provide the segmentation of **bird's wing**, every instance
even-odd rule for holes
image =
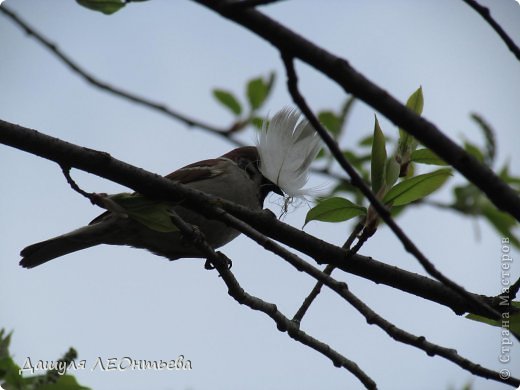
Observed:
[[[223,159],[220,158],[216,159],[209,159],[190,164],[175,171],[164,177],[182,184],[186,184],[218,176],[223,173],[223,165],[227,161]]]
[[[219,158],[215,159],[209,159],[190,164],[175,171],[164,177],[182,184],[187,184],[207,179],[218,176],[224,172],[223,165],[227,163],[228,159]],[[100,222],[112,212],[107,211],[92,220],[89,224],[90,225]]]

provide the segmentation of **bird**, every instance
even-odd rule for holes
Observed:
[[[155,230],[134,219],[120,213],[107,211],[93,220],[88,225],[63,235],[31,245],[22,250],[20,265],[26,268],[33,268],[57,257],[100,244],[127,245],[137,248],[147,249],[153,253],[173,260],[186,257],[202,258],[202,254],[189,240],[184,240],[179,231],[164,232]],[[277,186],[262,175],[258,168],[259,158],[257,149],[251,145],[235,149],[215,159],[209,159],[190,164],[164,177],[210,195],[231,201],[254,210],[260,210],[266,197],[271,191],[283,195],[282,191]],[[183,220],[199,228],[210,245],[215,248],[222,246],[238,236],[239,232],[218,221],[208,219],[190,209],[172,203],[171,207]]]
[[[316,156],[321,146],[319,138],[306,120],[301,120],[300,115],[296,110],[285,108],[275,114],[271,121],[266,120],[256,146],[245,146],[234,149],[217,158],[203,160],[185,166],[164,177],[218,198],[225,199],[253,210],[261,210],[268,194],[272,192],[284,196],[299,196],[305,192],[300,189],[306,182],[309,165]],[[20,253],[22,257],[19,263],[23,268],[33,268],[59,257],[100,244],[123,245],[144,249],[170,260],[205,257],[193,242],[185,238],[168,217],[171,209],[186,222],[197,227],[211,246],[216,249],[226,244],[238,236],[239,232],[220,221],[209,219],[177,202],[151,200],[137,193],[122,193],[110,197],[124,212],[110,209],[94,219],[87,225],[62,235],[27,246]]]

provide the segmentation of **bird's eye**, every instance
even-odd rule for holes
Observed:
[[[255,177],[258,176],[259,172],[256,162],[246,159],[241,159],[239,162],[239,166],[241,166],[246,172],[250,178],[254,180]]]

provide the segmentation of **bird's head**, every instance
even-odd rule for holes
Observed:
[[[263,175],[260,170],[260,157],[257,148],[253,146],[238,147],[220,157],[226,158],[234,162],[247,173],[250,178],[260,186],[260,201],[262,205],[266,197],[271,191],[284,197],[284,193],[281,188]]]

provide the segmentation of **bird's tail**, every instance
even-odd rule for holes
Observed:
[[[84,249],[96,245],[96,243],[78,241],[70,237],[64,236],[60,236],[55,238],[54,238],[31,245],[23,249],[20,254],[23,257],[19,264],[25,268],[33,268],[46,262],[69,253]]]
[[[33,268],[46,262],[58,257],[103,243],[103,239],[110,224],[104,221],[80,228],[69,233],[28,246],[21,251],[22,258],[19,264],[25,268]]]

